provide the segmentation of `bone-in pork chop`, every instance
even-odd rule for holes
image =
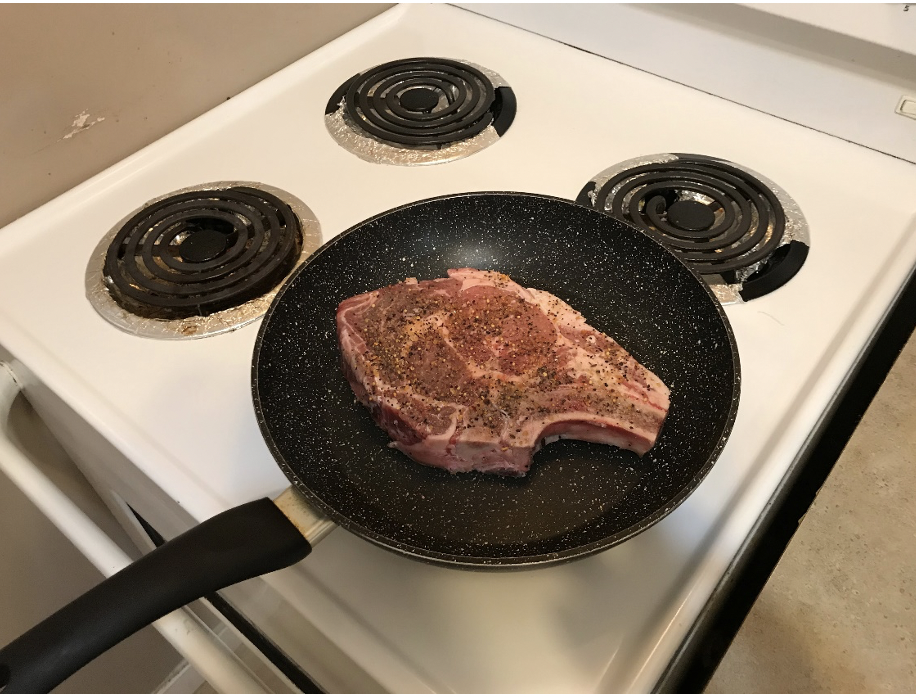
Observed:
[[[669,389],[610,337],[589,326],[583,316],[562,300],[545,291],[523,288],[503,273],[466,269],[448,269],[448,278],[420,281],[413,279],[346,299],[337,310],[337,326],[345,373],[359,401],[369,409],[375,421],[391,435],[391,445],[419,462],[455,473],[475,470],[493,474],[521,476],[527,473],[535,452],[552,436],[614,445],[642,455],[654,445],[669,409]]]

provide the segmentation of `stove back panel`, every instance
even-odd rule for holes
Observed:
[[[903,4],[852,5],[836,19],[815,17],[844,9],[815,5],[779,8],[767,12],[740,5],[717,4],[639,5],[609,4],[460,4],[461,7],[753,108],[916,163],[916,119],[896,113],[903,96],[911,96],[916,103],[916,10]],[[856,26],[864,26],[858,36],[850,35]],[[663,108],[678,109],[676,103]]]

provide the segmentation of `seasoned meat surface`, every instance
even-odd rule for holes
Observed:
[[[465,268],[448,270],[448,278],[420,281],[413,279],[349,298],[340,304],[336,318],[344,370],[355,395],[392,439],[391,445],[419,462],[455,473],[474,470],[501,475],[525,476],[535,453],[547,439],[567,438],[614,445],[642,455],[654,445],[669,409],[669,389],[610,337],[589,326],[583,316],[562,300],[544,291],[523,288],[503,273]]]

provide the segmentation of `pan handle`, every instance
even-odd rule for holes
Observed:
[[[19,693],[47,692],[91,660],[158,618],[218,589],[294,564],[310,553],[312,547],[269,498],[264,498],[223,512],[159,547],[101,583],[11,643],[0,651],[0,692]]]
[[[0,470],[73,544],[104,576],[111,576],[131,563],[130,558],[26,456],[10,438],[6,424],[14,402],[22,387],[11,366],[0,361]],[[220,692],[239,693],[260,693],[264,691],[263,684],[247,670],[211,630],[182,608],[167,614],[153,623],[158,632],[183,655],[206,680]],[[313,526],[305,530],[306,537],[313,543],[320,528]],[[0,694],[7,681],[6,669],[0,672]]]

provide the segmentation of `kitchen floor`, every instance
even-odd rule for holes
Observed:
[[[0,24],[0,94],[11,96],[0,116],[0,223],[1,227],[387,7],[383,5],[224,6],[215,15],[205,6],[7,6]],[[708,687],[708,692],[916,692],[916,582],[916,339],[911,339],[809,512]],[[203,21],[221,40],[202,44],[195,32]],[[124,684],[104,684],[104,677],[88,691],[125,691]]]
[[[708,686],[709,693],[807,693],[916,692],[916,416],[916,338],[912,336],[817,497]]]

